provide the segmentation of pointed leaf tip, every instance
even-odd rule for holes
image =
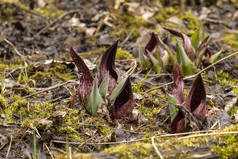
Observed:
[[[184,89],[184,85],[182,73],[180,69],[180,67],[177,61],[176,61],[174,66],[174,70],[173,77],[174,78],[173,85],[173,90],[172,94],[179,104],[182,104],[184,101],[184,92],[183,94]]]
[[[100,85],[104,78],[107,73],[108,71],[109,73],[109,95],[116,86],[120,80],[120,78],[115,66],[115,59],[118,43],[118,41],[117,41],[107,49],[102,56],[101,61],[99,67],[99,83]]]
[[[134,105],[133,107],[134,102],[132,89],[130,79],[130,77],[128,77],[125,82],[119,93],[116,98],[114,102],[114,104],[112,110],[112,119],[119,119],[126,116],[130,114],[133,109]]]
[[[205,89],[202,78],[201,74],[199,74],[194,81],[192,85],[192,87],[189,93],[188,97],[185,102],[185,107],[193,113],[193,115],[202,121],[206,120],[205,119],[206,109],[206,94]]]
[[[85,106],[86,103],[91,92],[93,84],[92,84],[94,79],[90,71],[87,66],[79,55],[74,51],[72,47],[70,49],[70,54],[75,64],[78,69],[79,73],[81,73],[82,74],[80,78],[80,83],[78,87],[78,95],[81,103]]]
[[[73,61],[78,69],[79,73],[81,73],[85,76],[88,76],[88,78],[91,78],[93,82],[93,77],[89,69],[81,57],[76,53],[72,47],[70,49],[70,54],[73,60]]]
[[[189,57],[191,61],[195,61],[196,57],[196,53],[194,48],[190,39],[185,33],[178,31],[177,30],[165,27],[163,28],[172,34],[181,38],[182,38],[183,42],[183,46],[186,53]]]
[[[158,43],[158,40],[155,34],[155,33],[152,32],[151,37],[145,48],[144,53],[145,55],[149,57],[148,54],[147,50],[148,51],[151,52],[152,55],[155,56],[155,50],[154,50],[156,47]]]

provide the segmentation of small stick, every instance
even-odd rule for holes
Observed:
[[[183,78],[184,80],[191,79],[195,77],[201,73],[205,71],[219,63],[229,58],[238,54],[238,52],[234,52],[236,53],[233,53],[215,62],[207,67],[203,69],[197,73],[193,75]],[[146,93],[153,91],[153,90],[161,88],[169,85],[173,84],[173,82],[169,82],[169,83],[162,84],[156,87],[150,89],[145,92]]]
[[[39,35],[45,31],[49,28],[51,27],[66,16],[70,14],[78,12],[78,10],[72,10],[70,11],[69,11],[63,14],[56,19],[52,22],[46,26],[38,32],[36,33],[35,37]]]
[[[54,157],[52,153],[47,145],[47,144],[44,143],[44,145],[49,153],[52,159],[54,159]]]
[[[48,91],[56,88],[61,86],[66,85],[66,84],[76,82],[73,80],[69,80],[69,81],[59,84],[55,85],[40,91],[34,93],[23,97],[23,98],[27,98],[33,96],[37,94],[41,94],[40,93]]]
[[[4,37],[4,35],[1,35],[2,40],[6,42],[8,44],[13,48],[17,55],[24,59],[25,59],[25,56],[21,54],[18,50],[14,45],[14,44]]]
[[[208,136],[219,135],[234,134],[238,134],[238,131],[232,131],[230,132],[223,132],[215,133],[201,134],[194,135],[181,137],[179,139],[196,138],[194,137],[203,137]]]
[[[152,145],[155,150],[157,154],[160,158],[161,159],[163,159],[163,156],[162,155],[155,144],[154,140],[155,136],[154,135],[151,139],[152,141]]]
[[[5,158],[7,159],[11,148],[12,140],[12,134],[10,137],[10,141],[7,153]]]
[[[138,139],[129,141],[124,141],[112,142],[96,143],[94,143],[90,142],[92,143],[87,142],[89,143],[79,142],[67,142],[68,144],[81,145],[79,144],[92,145],[106,145],[123,144],[136,142],[140,141],[149,140],[152,138],[142,138]],[[218,132],[212,133],[202,134],[188,136],[178,138],[180,139],[183,139],[197,137],[201,137],[217,135],[235,134],[238,134],[238,131],[231,131],[229,132],[224,132],[216,133]],[[156,136],[156,138],[163,137],[171,137],[180,135],[184,135],[187,133],[180,133],[176,134],[167,134],[159,136]],[[57,143],[66,144],[66,141],[54,140],[52,140],[52,142]],[[191,133],[195,133],[200,132],[202,131],[197,131],[193,132],[189,132]],[[210,131],[212,130],[208,131],[206,132],[212,132]]]

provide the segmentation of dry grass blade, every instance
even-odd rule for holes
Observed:
[[[154,140],[155,136],[154,135],[151,139],[152,141],[152,145],[155,150],[157,154],[160,158],[161,159],[163,159],[163,156],[162,155],[155,144]]]

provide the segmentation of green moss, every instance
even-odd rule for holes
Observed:
[[[181,18],[184,22],[184,23],[190,31],[191,35],[195,30],[202,30],[203,28],[202,24],[201,24],[196,16],[195,16],[190,12],[186,12],[184,16],[181,17]]]
[[[73,156],[72,154],[72,159],[96,159],[98,158],[89,154],[74,154]],[[57,157],[55,158],[57,159],[68,159],[68,156],[66,155],[61,155]]]
[[[118,158],[125,159],[143,159],[148,157],[153,158],[153,154],[154,150],[151,144],[142,143],[140,142],[136,142],[138,143],[130,144],[130,146],[125,145],[121,145],[114,147],[109,148],[104,150],[103,152],[115,154]]]
[[[238,7],[238,0],[231,0],[231,1],[234,5],[237,9]]]
[[[155,106],[146,107],[141,105],[139,108],[139,110],[140,114],[151,121],[155,121],[156,120],[155,116],[160,112],[161,108],[153,107]]]
[[[47,5],[46,7],[42,8],[35,8],[33,11],[47,17],[56,18],[60,16],[60,15],[64,12],[58,9],[52,5]]]
[[[132,36],[133,38],[137,38],[140,34],[139,28],[148,26],[146,21],[140,17],[127,13],[125,14],[117,14],[115,20],[116,18],[115,24],[116,22],[116,27],[115,27],[113,32],[110,34],[114,35],[122,37],[120,38],[122,39],[126,38],[127,35],[128,37],[129,32],[132,31]]]
[[[234,119],[234,117],[235,119],[234,114],[237,114],[238,112],[238,105],[234,105],[231,110],[230,113],[231,118]]]
[[[63,119],[63,127],[62,125],[58,125],[56,129],[55,128],[55,133],[66,134],[67,134],[68,137],[72,138],[77,141],[80,142],[84,142],[84,138],[80,132],[82,127],[80,124],[76,124],[80,121],[79,110],[71,109],[72,108],[67,108],[67,113]],[[61,108],[64,109],[66,108]]]
[[[107,125],[107,121],[100,117],[96,117],[90,116],[92,117],[89,117],[83,122],[87,124],[100,125]]]
[[[220,139],[221,143],[223,140],[223,144],[215,146],[212,149],[212,151],[218,153],[220,156],[220,158],[225,159],[233,159],[238,158],[238,151],[237,146],[238,148],[238,142],[237,137],[238,139],[238,134],[229,134],[227,135],[223,135],[222,139]],[[230,127],[225,130],[233,131],[237,131],[238,129],[238,125],[234,125]]]
[[[5,69],[9,67],[8,66],[4,64],[0,64],[0,72],[4,72]]]
[[[4,110],[7,106],[7,102],[5,98],[4,97],[0,95],[0,110]]]
[[[132,54],[127,51],[122,49],[123,48],[119,48],[118,50],[117,48],[116,59],[117,60],[130,59],[132,58]]]
[[[104,136],[110,135],[114,132],[109,128],[105,127],[98,127],[98,128],[100,131]]]
[[[5,112],[6,115],[8,120],[7,122],[10,123],[15,123],[14,116],[15,115],[20,115],[19,112],[20,109],[25,108],[26,108],[28,103],[27,100],[17,95],[14,95],[10,97],[9,100],[10,103],[8,107],[6,107]]]
[[[238,49],[238,34],[225,33],[224,36],[224,43],[228,44],[229,45],[234,48]]]
[[[177,16],[179,13],[180,12],[178,8],[176,7],[165,7],[167,8],[163,8],[155,17],[158,22],[163,22],[167,20],[169,18],[173,16]]]
[[[47,87],[51,86],[52,80],[49,73],[40,72],[36,72],[33,76],[30,77],[30,79],[35,81],[36,85],[36,86],[41,87]]]
[[[66,64],[61,63],[57,63],[57,64],[51,66],[51,69],[50,67],[49,72],[51,72],[57,77],[65,81],[67,81],[73,79],[77,79],[77,75],[72,73],[74,72],[69,68],[68,68]]]

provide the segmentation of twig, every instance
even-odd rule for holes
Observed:
[[[129,76],[133,74],[137,66],[137,63],[135,59],[134,62],[133,66],[131,66],[131,67],[127,72],[122,75],[122,79],[123,78],[127,76]]]
[[[34,93],[23,97],[23,98],[27,98],[41,93],[47,91],[54,89],[61,86],[66,85],[66,84],[76,82],[73,80],[69,80],[69,81],[59,84],[55,85],[40,91]]]
[[[129,39],[134,31],[135,30],[131,30],[127,36],[122,43],[120,43],[121,48]]]
[[[35,37],[38,36],[49,28],[51,27],[66,16],[70,14],[78,12],[78,10],[73,10],[69,11],[63,14],[56,19],[52,22],[46,26],[37,33],[36,33]]]
[[[163,159],[163,156],[162,155],[155,144],[154,140],[155,136],[154,135],[151,139],[152,141],[152,145],[155,150],[157,154],[160,158],[161,159]]]
[[[215,133],[201,134],[194,135],[181,137],[179,139],[196,138],[194,137],[203,137],[208,136],[219,135],[234,134],[238,134],[238,131],[232,131],[230,132],[223,132]]]
[[[12,140],[12,134],[10,137],[10,141],[7,153],[5,158],[7,159],[11,148]]]
[[[68,142],[68,144],[81,145],[79,144],[92,145],[111,145],[120,144],[131,143],[140,141],[151,140],[151,138],[142,138],[138,139],[129,141],[124,141],[112,142],[96,143],[92,143],[72,142]],[[198,137],[211,136],[216,135],[233,134],[238,134],[238,131],[232,131],[230,132],[213,133],[211,133],[203,134],[187,136],[178,138],[180,139],[184,139],[187,138]],[[177,134],[168,134],[157,136],[156,137],[156,138],[165,137],[172,137],[181,135],[185,135],[189,133],[179,133]],[[54,140],[52,140],[52,142],[57,143],[66,144],[66,141]],[[201,131],[197,131],[193,132],[188,132],[190,133],[194,133],[203,132]],[[208,130],[210,131],[206,131],[209,132],[214,131],[216,130]]]
[[[207,67],[203,69],[197,73],[193,75],[183,78],[184,80],[191,79],[195,77],[201,73],[205,71],[219,63],[222,62],[227,59],[238,54],[238,52],[234,52],[236,53],[233,53],[215,62]],[[150,92],[156,89],[157,89],[173,84],[173,82],[167,82],[169,83],[162,84],[158,86],[154,87],[150,89],[145,92],[146,93]]]
[[[3,41],[4,41],[8,44],[13,48],[17,55],[24,59],[25,59],[25,56],[20,53],[14,44],[7,39],[6,39],[4,35],[1,35]]]
[[[47,144],[44,143],[44,145],[49,153],[52,159],[54,159],[54,157],[52,153],[47,145]]]

